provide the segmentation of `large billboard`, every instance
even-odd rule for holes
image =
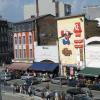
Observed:
[[[59,46],[59,52],[60,60],[61,64],[65,66],[70,65],[74,66],[81,67],[84,65],[84,32],[85,34],[84,27],[84,16],[82,15],[78,16],[74,16],[62,18],[58,19],[57,22],[58,38],[59,44],[58,42]]]

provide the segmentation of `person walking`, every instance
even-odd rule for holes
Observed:
[[[31,86],[29,86],[28,91],[29,96],[33,95],[32,94]]]

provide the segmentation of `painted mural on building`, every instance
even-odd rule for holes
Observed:
[[[71,65],[79,67],[79,68],[84,65],[84,32],[85,34],[84,27],[84,16],[80,15],[81,16],[74,16],[62,18],[57,20],[57,28],[58,32],[59,46],[59,51],[61,64],[64,66]]]

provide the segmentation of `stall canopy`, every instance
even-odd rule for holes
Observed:
[[[86,69],[81,70],[78,74],[86,75],[87,76],[91,76],[98,77],[100,74],[100,68],[88,67],[84,68]]]
[[[60,65],[57,63],[52,63],[40,62],[34,62],[30,68],[31,69],[37,71],[45,71],[52,72]]]
[[[8,70],[16,70],[25,71],[33,64],[23,63],[13,63],[9,65],[6,67]]]

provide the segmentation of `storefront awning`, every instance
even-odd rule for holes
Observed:
[[[98,77],[100,74],[100,68],[98,68],[86,67],[86,68],[82,70],[77,74],[81,74],[87,76],[93,76]]]
[[[35,71],[45,71],[52,72],[60,65],[57,63],[52,63],[40,62],[34,62],[30,68],[31,69]]]
[[[25,71],[33,64],[23,63],[13,63],[9,65],[6,67],[8,70],[16,70]]]

